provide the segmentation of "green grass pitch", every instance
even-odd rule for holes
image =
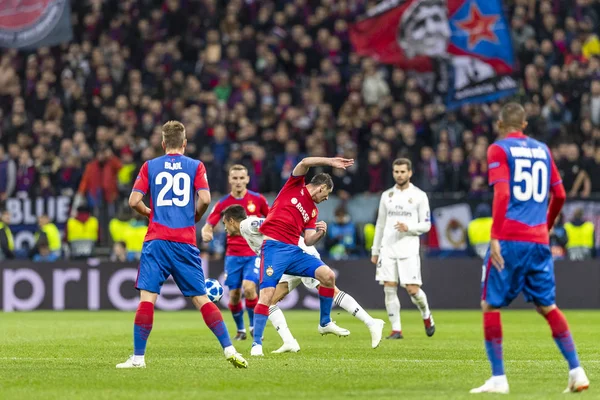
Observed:
[[[157,312],[148,345],[146,369],[116,370],[115,364],[122,362],[132,353],[132,330],[133,312],[41,312],[0,314],[0,399],[270,399],[457,399],[478,397],[467,393],[470,389],[483,383],[490,373],[483,346],[480,313],[473,311],[438,311],[434,313],[438,331],[433,338],[427,338],[417,311],[402,311],[404,340],[383,342],[378,349],[371,349],[369,335],[364,325],[343,311],[334,308],[334,319],[352,332],[349,338],[323,337],[317,333],[318,312],[290,311],[285,313],[290,327],[302,347],[301,353],[276,355],[269,353],[280,345],[280,339],[269,323],[265,335],[265,358],[256,359],[249,356],[251,340],[234,343],[250,362],[248,370],[237,370],[227,363],[217,342],[203,322],[199,312]],[[545,320],[533,311],[505,311],[503,315],[506,368],[511,388],[511,397],[526,399],[560,399],[567,382],[567,367],[553,341]],[[590,390],[581,396],[600,399],[600,390],[594,386],[600,375],[600,349],[598,335],[600,311],[566,311],[584,367],[592,383]],[[224,316],[231,334],[234,330],[230,313],[224,310]],[[387,321],[384,311],[374,311],[373,315]],[[499,396],[478,395],[493,399]],[[384,334],[390,330],[387,322]]]

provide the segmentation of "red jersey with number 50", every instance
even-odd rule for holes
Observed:
[[[509,198],[507,210],[494,210],[494,221],[492,231],[492,239],[506,240],[548,244],[549,240],[547,217],[549,195],[554,193],[562,182],[559,172],[546,145],[519,132],[514,132],[499,140],[488,148],[489,184],[493,185],[500,182],[508,182],[509,190]]]
[[[268,203],[265,197],[258,193],[247,190],[245,195],[241,198],[236,198],[230,194],[222,198],[212,209],[207,219],[207,223],[213,227],[219,223],[222,211],[233,205],[241,205],[245,210],[248,216],[266,217],[269,211]],[[255,252],[251,249],[245,239],[240,235],[233,236],[227,235],[226,256],[256,256]]]
[[[261,233],[273,239],[289,244],[298,245],[301,234],[307,229],[315,229],[318,212],[317,208],[305,184],[305,176],[292,176],[286,182],[276,198],[270,211],[266,219],[263,223],[260,229]]]
[[[195,211],[196,195],[199,190],[209,190],[205,168],[202,162],[193,159],[180,154],[167,154],[144,163],[134,184],[133,190],[150,195],[150,202],[149,207],[151,211],[148,230],[144,241],[163,240],[196,245]]]

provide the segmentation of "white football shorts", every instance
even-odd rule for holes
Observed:
[[[395,258],[384,258],[380,257],[377,264],[376,273],[376,280],[383,284],[383,282],[397,282],[403,287],[410,284],[422,286],[421,268],[420,255],[415,255],[408,258],[401,259]]]

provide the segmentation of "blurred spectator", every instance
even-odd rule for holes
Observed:
[[[482,259],[484,259],[487,251],[489,247],[489,243],[491,239],[492,215],[491,207],[487,204],[482,203],[477,206],[474,216],[474,218],[469,224],[467,234],[469,248],[474,255],[476,255]]]
[[[127,261],[138,261],[140,258],[144,241],[148,228],[147,220],[146,217],[136,214],[134,218],[130,220],[123,234],[123,240],[125,244],[127,252]]]
[[[565,258],[566,252],[566,247],[568,240],[567,234],[564,225],[564,214],[560,213],[557,217],[552,228],[549,233],[550,241],[550,247],[554,260],[560,260]]]
[[[340,206],[335,211],[335,219],[333,223],[330,223],[327,231],[326,246],[327,250],[332,258],[337,260],[346,259],[357,251],[357,235],[356,228],[351,219],[350,215],[344,207]]]
[[[78,194],[85,197],[90,207],[94,208],[98,207],[105,202],[112,205],[117,199],[118,194],[117,181],[117,175],[122,165],[121,161],[113,154],[111,149],[107,147],[103,147],[97,151],[95,159],[86,165],[78,190]]]
[[[6,199],[12,195],[16,185],[16,164],[5,152],[4,146],[0,145],[0,203],[4,202]]]
[[[569,259],[573,261],[580,261],[592,258],[594,250],[594,242],[595,238],[594,233],[594,223],[584,220],[584,210],[580,208],[575,211],[571,220],[563,225],[567,235],[567,241],[566,246]]]
[[[75,217],[70,217],[67,222],[65,231],[66,241],[69,246],[71,258],[79,258],[88,257],[92,255],[97,241],[99,237],[99,226],[98,219],[90,214],[91,210],[88,206],[79,206]]]
[[[124,262],[128,261],[128,257],[125,243],[121,241],[120,241],[113,243],[112,251],[110,257],[110,261],[113,262]]]
[[[10,224],[10,212],[5,210],[0,213],[0,261],[7,259],[13,259],[15,256],[14,251],[15,249],[13,236],[9,226]]]
[[[36,262],[49,262],[58,260],[61,255],[61,235],[55,224],[51,222],[49,216],[44,214],[38,218],[38,230],[35,235],[35,244],[28,255]]]

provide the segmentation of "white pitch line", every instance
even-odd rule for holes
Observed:
[[[432,360],[401,359],[392,359],[386,361],[407,363],[428,364],[437,364],[442,363],[446,364],[451,363],[471,363],[475,364],[480,363],[487,363],[488,361],[484,359],[472,360],[460,360],[454,359]],[[58,357],[54,358],[46,357],[0,357],[0,361],[98,361],[98,358],[64,358]],[[519,364],[520,363],[534,363],[538,364],[545,363],[551,363],[562,362],[563,360],[558,359],[556,360],[504,360],[505,363]],[[199,359],[205,359],[198,357],[197,358],[191,357],[181,358],[171,357],[157,357],[153,360],[160,361],[179,361]],[[600,360],[584,360],[582,364],[600,364]],[[373,360],[365,359],[352,359],[342,358],[341,361],[366,361],[368,362]],[[310,359],[329,361],[329,359],[323,359],[319,357],[315,357]],[[283,359],[284,357],[279,357],[275,356],[271,359]],[[308,359],[310,357],[304,357],[304,359]],[[287,359],[293,357],[286,357]]]

